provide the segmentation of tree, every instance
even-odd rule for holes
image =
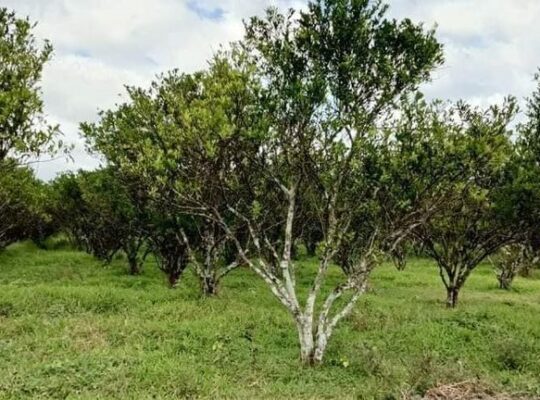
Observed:
[[[39,84],[44,64],[50,59],[52,52],[52,45],[46,40],[40,49],[32,32],[35,25],[27,19],[19,19],[11,12],[5,8],[0,8],[0,162],[10,157],[22,161],[34,156],[39,156],[43,151],[54,152],[62,148],[62,142],[58,140],[59,131],[57,126],[48,125],[43,114],[43,104]]]
[[[10,244],[25,239],[31,239],[40,244],[53,229],[51,217],[45,209],[46,189],[45,184],[36,179],[32,170],[23,166],[19,166],[12,160],[4,160],[0,165],[0,251]]]
[[[275,276],[263,259],[250,265],[269,285],[294,318],[299,333],[302,361],[307,364],[321,363],[329,339],[337,323],[349,313],[365,289],[370,271],[374,267],[382,242],[399,237],[404,225],[395,231],[388,231],[389,224],[382,218],[379,188],[383,174],[377,171],[377,124],[387,116],[398,96],[415,88],[441,60],[440,47],[432,35],[408,20],[400,23],[383,18],[387,8],[364,1],[318,1],[310,3],[306,12],[283,15],[270,10],[265,20],[254,18],[247,27],[246,48],[256,64],[262,81],[266,83],[264,109],[271,126],[263,169],[268,174],[263,178],[274,183],[274,187],[282,193],[282,202],[286,211],[284,216],[283,251],[280,255],[281,278]],[[295,267],[291,257],[298,193],[311,193],[305,187],[311,187],[323,233],[319,267],[304,305],[299,300],[296,288]],[[345,281],[333,289],[324,300],[317,316],[315,304],[321,293],[330,264],[339,255],[346,272]],[[264,233],[252,228],[252,241],[264,244]],[[337,301],[350,293],[342,307],[334,311]]]
[[[535,80],[537,87],[531,97],[527,99],[526,120],[518,127],[517,154],[512,188],[509,192],[509,201],[513,202],[516,210],[516,218],[522,222],[522,238],[521,243],[527,255],[525,264],[520,273],[526,276],[530,274],[531,269],[540,260],[540,73],[536,73]]]
[[[41,246],[45,237],[55,229],[53,222],[45,210],[45,185],[36,180],[31,171],[17,166],[32,157],[38,157],[44,152],[55,153],[63,148],[63,143],[58,139],[59,133],[58,127],[47,124],[43,111],[43,105],[39,84],[44,64],[50,59],[52,47],[47,40],[40,48],[32,32],[35,26],[27,19],[21,19],[5,8],[0,7],[0,171],[2,182],[0,189],[0,248],[16,240],[31,238]]]
[[[425,136],[422,140],[412,141],[418,144],[413,152],[424,183],[420,186],[410,186],[413,196],[429,199],[436,194],[445,204],[428,220],[414,229],[414,237],[422,246],[425,253],[437,262],[441,278],[447,290],[447,306],[452,308],[457,305],[459,293],[472,271],[487,257],[495,253],[503,246],[517,240],[520,223],[515,217],[515,208],[508,196],[511,191],[514,147],[510,139],[512,133],[508,126],[515,114],[516,108],[515,100],[510,98],[501,106],[493,106],[486,110],[477,109],[460,102],[455,107],[445,107],[440,103],[428,107],[421,102],[406,110],[401,124],[398,128],[398,134]]]
[[[168,283],[171,288],[175,288],[180,280],[189,263],[189,249],[183,237],[181,231],[185,232],[186,224],[182,217],[177,215],[167,215],[160,213],[156,213],[152,218],[148,236],[151,249],[155,256],[159,268],[167,277]]]
[[[528,248],[522,244],[517,243],[502,247],[495,262],[497,270],[496,271],[497,278],[499,282],[499,286],[501,289],[510,290],[514,279],[522,269],[527,269],[534,260]]]
[[[271,8],[264,19],[253,18],[247,25],[245,41],[234,47],[225,64],[215,59],[206,75],[183,76],[172,106],[155,108],[151,100],[159,95],[145,95],[132,118],[113,119],[106,113],[99,126],[83,126],[95,147],[105,154],[110,163],[148,177],[148,182],[156,182],[154,193],[169,188],[176,195],[177,209],[190,216],[198,216],[218,226],[236,247],[239,258],[266,282],[272,292],[292,315],[297,327],[303,364],[321,363],[329,339],[337,323],[349,313],[365,289],[373,258],[383,241],[404,236],[410,224],[384,224],[381,230],[374,227],[363,244],[364,254],[349,252],[350,267],[343,283],[334,288],[323,301],[317,315],[316,305],[324,286],[326,274],[345,237],[353,233],[350,223],[355,211],[372,205],[380,210],[378,191],[381,175],[370,170],[371,163],[376,165],[377,123],[389,115],[398,97],[416,88],[442,60],[441,49],[432,32],[407,20],[399,22],[385,18],[386,7],[366,1],[329,0],[309,3],[307,11],[281,14]],[[296,228],[302,212],[301,196],[309,196],[322,232],[320,263],[303,306],[298,296],[292,250],[301,230]],[[136,105],[143,91],[130,90],[131,102]],[[345,304],[332,313],[333,308],[346,295]],[[121,106],[116,114],[123,114],[128,106]],[[207,196],[207,189],[220,196]]]
[[[145,211],[140,204],[135,204],[130,196],[126,185],[121,183],[121,179],[111,168],[89,172],[81,171],[77,174],[67,173],[57,178],[53,184],[56,200],[53,209],[61,225],[70,235],[76,244],[83,248],[89,253],[106,262],[110,262],[117,252],[122,251],[127,255],[130,275],[135,275],[139,274],[147,254],[144,248],[146,237],[146,218]]]
[[[226,233],[213,221],[200,215],[196,210],[192,213],[186,211],[185,197],[193,193],[206,198],[216,208],[223,207],[226,193],[222,192],[218,183],[223,178],[223,174],[215,174],[217,166],[232,162],[236,156],[240,142],[233,142],[226,135],[230,127],[226,125],[226,107],[239,107],[253,102],[244,83],[245,75],[232,69],[225,59],[216,57],[209,73],[201,72],[191,75],[181,75],[173,71],[161,77],[148,90],[128,88],[130,103],[121,105],[117,110],[102,113],[100,124],[83,124],[81,128],[92,150],[104,154],[111,165],[120,169],[127,175],[142,177],[143,182],[142,189],[151,199],[151,207],[156,223],[150,231],[150,239],[159,257],[162,270],[169,274],[171,285],[175,284],[190,260],[200,281],[203,292],[208,295],[217,294],[220,279],[241,264],[231,252]],[[237,93],[234,105],[226,94],[233,91]],[[249,146],[250,139],[246,139],[243,146]],[[185,153],[189,151],[193,157],[188,159]]]

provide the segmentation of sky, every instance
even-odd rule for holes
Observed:
[[[304,6],[305,0],[0,0],[0,5],[15,10],[19,16],[28,16],[38,24],[34,32],[39,39],[49,38],[55,49],[53,59],[44,69],[42,85],[46,113],[50,122],[60,124],[66,142],[75,145],[71,161],[62,159],[34,164],[39,178],[50,179],[62,170],[91,169],[99,165],[99,159],[86,153],[78,131],[79,122],[95,121],[99,110],[111,108],[123,99],[124,85],[148,86],[156,74],[175,68],[188,73],[205,67],[208,59],[220,46],[241,38],[243,31],[242,20],[253,15],[260,15],[267,6],[283,8]],[[509,93],[523,100],[535,88],[532,78],[540,62],[540,0],[387,0],[392,18],[408,17],[429,27],[437,26],[437,36],[445,48],[445,64],[434,72],[432,81],[421,88],[428,97],[454,100],[463,99],[482,106],[500,102]]]

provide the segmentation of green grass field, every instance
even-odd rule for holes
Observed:
[[[17,244],[0,254],[0,399],[44,398],[97,399],[252,398],[326,398],[395,399],[424,394],[426,390],[440,384],[474,380],[499,392],[527,394],[531,398],[540,398],[540,276],[528,279],[518,278],[512,292],[499,291],[493,271],[486,265],[475,272],[462,292],[458,310],[446,310],[443,304],[445,294],[435,266],[427,260],[412,260],[405,272],[397,272],[390,264],[379,268],[373,275],[370,292],[360,301],[352,315],[339,326],[331,340],[324,366],[316,368],[302,368],[298,360],[297,335],[290,317],[256,276],[247,270],[235,271],[224,280],[219,298],[201,298],[195,278],[189,273],[177,289],[168,289],[164,278],[150,261],[141,277],[127,276],[122,258],[107,267],[85,254],[69,250],[42,251],[28,244]],[[298,282],[307,286],[315,265],[313,260],[300,261],[305,277]],[[337,268],[330,280],[339,279]]]

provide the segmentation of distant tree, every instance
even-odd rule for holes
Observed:
[[[44,207],[45,203],[46,189],[45,184],[35,178],[33,171],[26,167],[18,166],[13,160],[5,160],[0,163],[0,251],[8,245],[17,241],[29,239],[34,240],[37,244],[41,244],[45,238],[54,231],[51,218]]]
[[[130,274],[135,275],[141,272],[142,265],[147,254],[144,248],[146,239],[146,217],[143,210],[133,203],[126,188],[112,169],[104,169],[90,172],[81,171],[77,174],[68,173],[61,176],[52,184],[55,189],[56,199],[54,208],[57,220],[79,246],[100,259],[109,263],[117,252],[122,251],[127,255]]]
[[[44,151],[53,153],[62,147],[62,142],[58,140],[59,132],[58,127],[47,124],[43,111],[43,104],[39,84],[44,64],[50,59],[52,52],[52,47],[48,40],[44,42],[42,48],[38,45],[32,31],[36,26],[27,19],[17,18],[15,14],[5,8],[0,8],[0,161],[12,158],[22,161],[32,157],[38,156]]]
[[[497,278],[499,282],[499,286],[501,289],[510,290],[514,279],[518,275],[522,269],[530,268],[530,266],[534,261],[529,249],[521,243],[515,243],[501,248],[498,255],[495,260],[496,272]]]
[[[46,122],[39,84],[44,64],[50,59],[52,47],[48,41],[39,46],[32,32],[35,25],[27,19],[17,18],[14,12],[0,6],[0,173],[2,181],[0,185],[0,247],[17,240],[32,238],[38,245],[43,245],[45,238],[54,231],[55,227],[50,215],[46,211],[46,186],[34,177],[32,171],[16,166],[28,162],[30,158],[35,158],[46,152],[53,154],[62,149],[69,150],[59,139],[59,127],[50,125]]]
[[[391,259],[394,265],[398,271],[402,271],[405,270],[407,263],[407,256],[406,249],[404,244],[401,244],[397,246],[390,252]]]
[[[170,287],[172,288],[176,287],[188,266],[190,259],[190,251],[181,233],[186,231],[186,222],[181,215],[167,215],[161,212],[153,215],[151,219],[151,223],[148,236],[150,247],[156,259],[158,267],[166,276]]]

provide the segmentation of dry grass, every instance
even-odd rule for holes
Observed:
[[[108,347],[106,335],[99,327],[95,326],[92,322],[84,321],[83,323],[79,323],[67,328],[68,332],[66,332],[69,337],[74,350],[79,351],[85,351],[100,350]]]
[[[423,398],[426,400],[519,400],[533,400],[533,397],[526,397],[518,395],[514,395],[497,393],[482,383],[475,381],[467,381],[458,383],[442,385],[429,390]]]

